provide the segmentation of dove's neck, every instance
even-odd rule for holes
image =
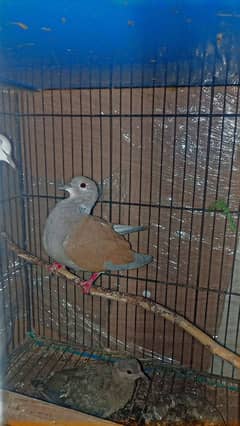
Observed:
[[[72,203],[81,215],[89,215],[91,212],[93,208],[95,203],[92,202],[92,201],[79,199],[79,197],[71,197],[67,200]]]
[[[79,205],[79,210],[81,215],[89,215],[91,212],[92,211],[92,207],[90,208],[86,206],[82,205]]]

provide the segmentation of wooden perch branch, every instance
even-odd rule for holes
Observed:
[[[234,366],[239,369],[240,367],[240,356],[220,345],[205,333],[186,319],[160,304],[152,301],[144,297],[127,294],[112,290],[100,288],[101,287],[91,287],[91,295],[100,297],[122,303],[138,306],[149,312],[158,315],[174,324],[178,325],[182,329],[193,337],[208,349],[211,353],[220,357]],[[9,249],[16,253],[19,258],[38,266],[45,268],[49,271],[49,263],[38,258],[20,248],[8,238],[7,234],[2,232],[1,237],[7,241]],[[79,285],[80,279],[76,275],[65,269],[57,271],[53,273],[72,282],[76,285]]]

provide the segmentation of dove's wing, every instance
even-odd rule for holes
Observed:
[[[65,253],[71,261],[82,269],[91,272],[101,272],[110,269],[106,267],[107,264],[117,266],[121,269],[122,265],[130,264],[135,261],[135,254],[131,249],[129,242],[113,230],[112,225],[97,217],[85,215],[81,218],[78,223],[74,223],[63,244]]]
[[[120,234],[121,235],[123,235],[135,232],[139,232],[147,229],[147,227],[145,226],[140,226],[122,225],[114,224],[113,227],[114,231]]]

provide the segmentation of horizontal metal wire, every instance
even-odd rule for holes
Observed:
[[[185,206],[169,205],[158,203],[145,203],[143,202],[139,203],[135,202],[131,202],[112,200],[101,200],[97,201],[101,204],[109,204],[127,206],[131,206],[153,208],[160,208],[174,210],[181,210],[186,211],[195,212],[213,213],[213,211],[211,210],[206,208],[195,207]],[[61,200],[64,198],[63,197],[47,195],[43,194],[27,194],[25,193],[21,195],[26,198],[37,198],[48,199]],[[233,214],[238,215],[240,214],[240,211],[234,210],[229,210],[229,213]],[[222,210],[216,209],[214,212],[218,213],[222,213]]]
[[[30,117],[39,118],[102,118],[100,119],[108,118],[132,118],[130,119],[136,118],[140,119],[149,118],[185,118],[236,118],[240,117],[240,113],[199,113],[201,112],[193,113],[188,113],[190,112],[182,113],[177,112],[173,113],[156,113],[154,112],[150,114],[144,113],[139,114],[137,113],[122,114],[100,113],[96,114],[92,113],[87,114],[65,113],[16,113],[10,112],[0,111],[0,115],[5,116],[12,116],[18,118]]]

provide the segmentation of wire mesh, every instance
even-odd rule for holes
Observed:
[[[189,85],[182,87],[180,76],[178,87],[168,87],[168,72],[165,68],[165,86],[158,87],[153,75],[153,87],[145,88],[143,74],[139,86],[134,88],[134,72],[129,75],[129,87],[104,88],[103,77],[99,73],[99,85],[92,88],[91,79],[96,80],[96,75],[90,75],[87,89],[51,90],[33,92],[5,89],[1,90],[0,115],[1,131],[11,139],[18,168],[17,173],[9,169],[6,164],[0,163],[1,183],[1,226],[19,246],[46,260],[41,241],[44,223],[49,212],[63,196],[58,189],[58,184],[66,183],[75,175],[85,175],[95,179],[101,185],[102,195],[94,213],[113,223],[143,224],[149,227],[147,232],[128,237],[133,248],[153,255],[155,261],[144,269],[117,274],[105,275],[99,280],[99,285],[149,297],[181,314],[225,346],[239,353],[239,286],[235,285],[238,265],[239,190],[239,85],[216,86],[214,80],[201,86],[192,86],[192,77],[189,71]],[[226,376],[235,377],[235,369],[213,357],[209,351],[176,327],[137,308],[86,296],[68,282],[22,262],[1,243],[1,301],[3,309],[3,331],[8,338],[6,344],[10,352],[23,342],[27,331],[35,330],[38,335],[65,342],[82,344],[92,348],[109,348],[113,350],[124,350],[139,357],[151,357]],[[209,211],[212,203],[223,199],[228,208],[228,216],[221,210]],[[60,70],[59,78],[63,88],[66,81],[71,85],[72,74]],[[230,229],[229,214],[236,223],[236,228]],[[226,68],[226,84],[229,78]],[[46,78],[42,70],[41,79]]]
[[[176,404],[181,395],[189,399],[190,404],[197,400],[199,406],[204,403],[212,413],[209,412],[209,416],[214,413],[215,419],[211,424],[234,424],[238,421],[239,382],[230,379],[224,380],[218,377],[207,374],[202,374],[189,370],[164,364],[157,360],[153,361],[144,359],[142,363],[145,373],[152,380],[146,383],[142,381],[138,383],[132,399],[123,409],[119,410],[111,416],[112,420],[126,424],[148,424],[147,418],[159,409],[159,421],[162,416],[162,424],[174,424],[167,421],[169,406]],[[54,395],[42,393],[38,384],[46,382],[56,372],[71,368],[83,368],[86,363],[94,365],[99,363],[104,364],[112,364],[118,359],[123,359],[125,355],[115,352],[89,351],[82,347],[62,344],[44,339],[40,339],[35,335],[31,334],[25,343],[11,355],[9,366],[6,376],[5,387],[9,390],[37,398],[42,398],[54,403]],[[205,415],[202,409],[202,420]],[[169,398],[173,399],[169,405]],[[193,407],[189,408],[194,411]]]

